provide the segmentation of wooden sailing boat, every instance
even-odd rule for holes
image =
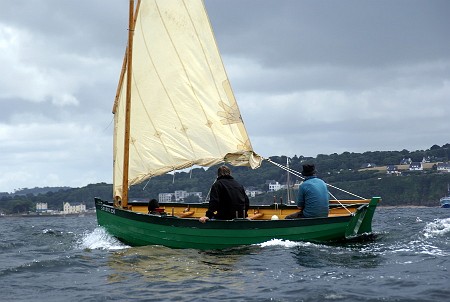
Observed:
[[[218,249],[240,245],[260,243],[274,238],[297,241],[318,241],[339,240],[372,232],[371,225],[373,215],[379,199],[331,202],[329,218],[282,220],[285,216],[296,210],[296,206],[280,205],[259,206],[249,210],[249,219],[217,220],[202,224],[197,219],[205,213],[207,205],[199,204],[162,204],[168,214],[164,216],[147,214],[147,205],[128,202],[128,187],[156,176],[195,165],[208,167],[224,162],[234,165],[258,168],[264,159],[254,152],[248,136],[222,62],[202,0],[151,0],[138,1],[135,9],[134,1],[130,0],[128,45],[113,110],[115,123],[114,132],[114,203],[96,199],[97,220],[110,234],[131,245],[161,245],[177,248]],[[277,215],[280,220],[271,220],[272,215]]]

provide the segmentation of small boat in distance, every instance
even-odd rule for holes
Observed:
[[[447,193],[448,194],[440,199],[440,204],[442,208],[450,208],[450,184],[448,184]]]
[[[114,104],[113,189],[112,201],[106,201],[96,198],[95,202],[98,224],[103,227],[112,235],[132,246],[161,245],[173,248],[221,249],[242,245],[262,243],[273,239],[322,242],[360,238],[372,235],[372,219],[380,197],[366,199],[353,194],[357,200],[330,200],[329,217],[296,219],[283,219],[298,209],[295,205],[269,204],[265,206],[250,206],[248,217],[229,220],[212,220],[202,224],[198,219],[205,214],[207,204],[161,203],[166,215],[148,213],[147,204],[129,201],[128,187],[160,175],[194,166],[211,167],[224,163],[257,169],[264,158],[254,152],[224,67],[206,11],[202,0],[166,0],[138,1],[135,9],[134,1],[130,0],[128,44]],[[282,167],[295,175],[300,175],[287,167]]]

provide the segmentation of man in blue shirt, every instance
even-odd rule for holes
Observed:
[[[327,186],[324,181],[315,176],[315,165],[303,165],[302,175],[306,177],[300,186],[297,201],[297,206],[300,210],[300,211],[286,216],[286,219],[303,218],[324,217],[328,217],[329,207],[329,196]]]

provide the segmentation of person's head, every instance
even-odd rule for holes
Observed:
[[[228,167],[223,165],[219,167],[217,172],[218,176],[219,177],[229,175],[227,176],[231,175],[231,171]]]
[[[302,175],[306,177],[309,176],[313,176],[315,173],[315,165],[311,164],[305,164],[307,165],[303,165],[303,168]]]
[[[159,208],[159,204],[157,200],[156,199],[152,199],[149,201],[148,208],[148,209],[150,212],[155,210],[155,209]]]

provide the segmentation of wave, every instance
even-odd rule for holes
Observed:
[[[42,234],[53,235],[57,236],[61,236],[65,233],[62,231],[61,231],[50,229],[44,229],[43,231],[42,229]],[[69,234],[74,232],[68,232]]]
[[[433,238],[443,236],[449,233],[450,233],[450,218],[446,218],[444,219],[436,219],[432,222],[427,223],[424,229],[424,231],[423,236],[427,238]]]
[[[129,248],[129,246],[124,244],[117,239],[107,233],[105,229],[101,227],[97,227],[92,231],[87,232],[83,234],[81,238],[77,242],[77,248],[82,249],[92,249],[115,250],[119,250]]]
[[[382,235],[380,239],[360,250],[363,252],[384,255],[393,254],[402,255],[402,257],[410,256],[413,257],[419,255],[438,257],[446,257],[450,255],[446,247],[446,243],[450,232],[450,218],[445,218],[441,219],[434,219],[433,221],[425,223],[422,227],[416,229],[412,226],[405,228],[400,232],[397,230],[388,232]],[[422,219],[416,217],[415,223],[420,224],[422,223]],[[410,263],[409,258],[404,263]]]

